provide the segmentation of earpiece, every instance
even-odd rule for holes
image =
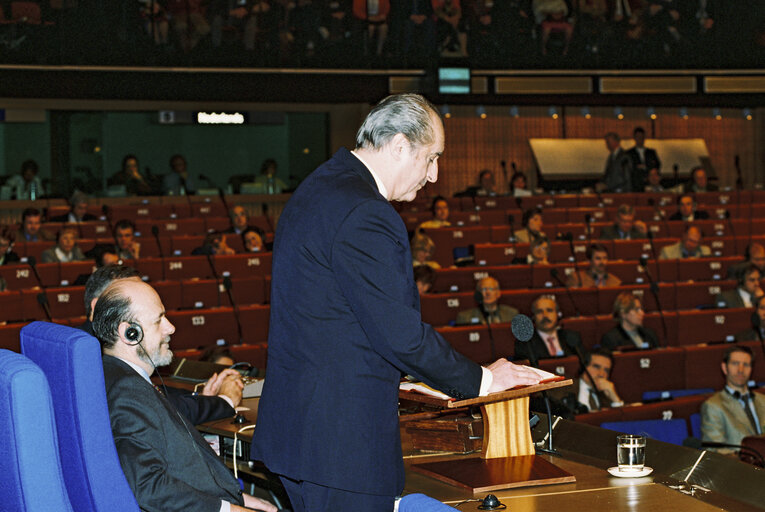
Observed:
[[[144,335],[142,328],[139,324],[131,322],[128,327],[125,331],[125,338],[133,343],[131,344],[139,344],[142,340]]]

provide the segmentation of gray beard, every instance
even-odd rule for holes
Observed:
[[[173,355],[169,348],[164,355],[162,352],[162,346],[161,343],[151,355],[144,349],[142,345],[139,345],[137,353],[140,359],[144,362],[151,365],[156,368],[169,365],[171,363]]]

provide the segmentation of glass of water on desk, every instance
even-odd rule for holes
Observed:
[[[646,440],[645,436],[630,434],[617,435],[617,460],[619,472],[642,472],[645,462],[645,452]]]

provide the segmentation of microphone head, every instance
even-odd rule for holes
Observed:
[[[640,266],[644,268],[646,267],[648,262],[648,258],[644,255],[639,258],[639,262]]]
[[[159,229],[156,225],[152,225],[151,230],[152,233],[155,237],[159,235]]]
[[[515,226],[514,225],[514,217],[511,213],[509,216],[508,214],[508,222],[511,227]]]
[[[550,275],[554,278],[558,278],[559,276],[559,274],[558,269],[553,267],[553,268],[550,269]]]
[[[232,287],[232,283],[231,279],[229,275],[227,275],[223,277],[223,284],[226,290],[230,290]]]
[[[730,220],[731,217],[730,210],[726,209],[725,212],[725,218],[728,220]]]
[[[36,257],[31,255],[27,257],[27,263],[32,267],[34,267],[36,264]]]
[[[47,305],[49,302],[47,296],[45,292],[41,292],[37,294],[37,300],[40,305]]]
[[[532,320],[527,316],[523,314],[519,314],[514,316],[511,322],[511,330],[516,340],[523,342],[528,342],[533,337],[534,329]]]
[[[587,213],[586,215],[585,213],[585,221],[588,225],[590,223],[592,218],[591,214]]]

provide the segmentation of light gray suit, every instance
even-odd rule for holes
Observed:
[[[701,405],[701,420],[702,440],[729,444],[740,445],[743,438],[747,436],[757,435],[741,403],[726,391],[722,390],[714,394]],[[765,397],[758,393],[752,393],[756,410],[761,426],[765,418]],[[734,453],[734,449],[719,448],[714,450],[722,453]]]
[[[683,255],[682,246],[682,242],[676,242],[678,243],[663,247],[660,252],[659,259],[682,259],[687,257]],[[711,251],[710,246],[700,245],[693,255],[687,256],[688,258],[706,257],[711,256]]]

